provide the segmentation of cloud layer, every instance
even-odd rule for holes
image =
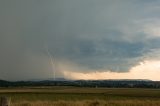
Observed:
[[[45,0],[46,1],[40,0],[16,0],[12,1],[6,0],[0,0],[0,11],[1,15],[0,22],[0,71],[1,73],[0,78],[11,80],[18,80],[38,78],[48,78],[52,77],[53,70],[50,61],[46,48],[48,48],[49,52],[54,58],[55,70],[57,70],[57,77],[63,77],[63,72],[66,71],[66,67],[71,71],[85,73],[93,73],[97,71],[124,72],[129,72],[131,68],[138,65],[141,61],[150,60],[159,60],[160,42],[160,30],[159,13],[160,9],[159,6],[160,2],[157,0],[152,1],[148,0],[136,0],[132,1],[124,0],[85,0]]]

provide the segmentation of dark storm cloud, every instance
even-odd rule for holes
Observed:
[[[160,10],[158,7],[159,1],[154,1],[154,2],[143,0],[140,1],[116,0],[49,0],[1,0],[0,3],[0,64],[0,78],[5,79],[19,79],[42,78],[52,77],[51,72],[51,66],[49,57],[46,51],[47,47],[58,64],[64,61],[76,64],[81,72],[87,72],[90,70],[98,70],[100,69],[121,72],[128,71],[132,67],[137,64],[144,58],[145,54],[148,54],[153,49],[159,50],[159,37],[150,39],[148,39],[149,34],[144,32],[144,26],[146,25],[146,20],[152,20],[147,22],[150,23],[155,22],[155,18],[159,18],[158,10]]]

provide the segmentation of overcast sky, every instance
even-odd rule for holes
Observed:
[[[77,79],[97,79],[101,78],[108,79],[144,78],[145,79],[160,80],[160,78],[154,79],[156,74],[160,74],[160,19],[160,0],[0,0],[0,79],[13,80],[42,79],[49,78],[53,78],[53,71],[55,71],[57,77],[61,77]],[[140,73],[144,74],[143,78]],[[110,77],[114,74],[117,76]]]

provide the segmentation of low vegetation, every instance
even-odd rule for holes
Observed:
[[[75,87],[71,87],[63,86],[65,87],[60,87],[56,86],[58,87],[34,87],[30,88],[26,87],[20,88],[1,88],[0,91],[0,96],[5,96],[9,98],[10,100],[10,105],[13,106],[160,106],[160,89],[154,89],[134,88],[95,88]]]
[[[33,102],[27,101],[23,101],[16,103],[12,103],[11,106],[160,106],[160,101],[156,101],[144,100],[116,100],[112,101],[112,100],[109,101],[105,100],[107,101],[103,100],[83,100],[81,101],[39,101]]]

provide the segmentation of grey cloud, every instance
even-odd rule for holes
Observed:
[[[49,0],[16,0],[12,1],[8,0],[0,0],[0,14],[1,12],[0,25],[0,71],[1,73],[0,78],[9,79],[19,79],[42,78],[46,78],[51,77],[51,66],[49,58],[46,52],[46,46],[54,57],[57,63],[61,63],[64,60],[78,65],[79,70],[82,72],[88,72],[91,70],[97,70],[101,69],[119,72],[125,72],[141,61],[145,54],[152,52],[151,49],[159,49],[159,38],[151,39],[147,39],[147,35],[141,29],[144,23],[134,23],[137,21],[144,19],[159,18],[158,11],[160,9],[152,8],[158,6],[159,1],[154,1],[154,2],[143,0],[138,0],[133,1],[123,0],[122,1],[116,0],[54,0],[55,1]]]

